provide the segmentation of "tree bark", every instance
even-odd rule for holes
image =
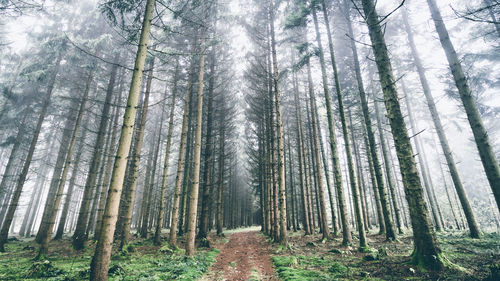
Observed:
[[[93,154],[87,178],[79,211],[76,228],[72,240],[73,249],[74,248],[78,250],[83,249],[88,238],[87,224],[89,216],[89,210],[93,192],[96,186],[97,175],[100,165],[105,137],[105,132],[108,122],[111,103],[118,65],[119,64],[113,64],[104,102],[104,106],[102,110],[99,127],[93,150]],[[119,59],[119,54],[117,54],[114,60],[116,63]]]
[[[178,165],[177,169],[175,186],[174,191],[174,195],[172,209],[170,230],[169,239],[170,246],[177,247],[177,230],[179,223],[180,214],[179,209],[181,198],[181,188],[183,181],[186,150],[188,129],[188,121],[190,113],[191,96],[191,92],[194,68],[194,56],[191,60],[186,91],[183,118],[182,123],[180,144],[179,149],[179,153],[177,165]],[[193,46],[197,44],[195,39]]]
[[[274,10],[273,1],[269,0],[269,17],[271,41],[271,50],[273,71],[273,82],[275,98],[277,140],[278,140],[278,175],[279,197],[280,225],[280,241],[282,245],[286,247],[288,244],[288,240],[286,214],[285,172],[284,153],[284,147],[283,130],[281,106],[281,100],[279,88],[279,83],[278,79],[279,75],[278,70],[278,65],[276,49],[276,43],[274,27]]]
[[[398,157],[402,176],[405,183],[405,191],[409,206],[412,224],[414,245],[413,262],[426,268],[439,270],[444,268],[442,253],[437,241],[434,230],[429,219],[429,214],[424,200],[423,191],[415,161],[413,152],[403,116],[401,110],[397,95],[397,91],[387,48],[373,0],[362,0],[363,9],[368,27],[373,50],[381,84],[384,96],[384,100],[388,115]]]
[[[69,208],[74,189],[77,176],[79,172],[78,170],[79,168],[81,157],[83,153],[84,142],[87,134],[87,130],[84,130],[80,138],[80,142],[74,161],[72,173],[66,194],[65,202],[63,208],[58,225],[58,226],[54,240],[58,240],[62,238],[64,231],[69,211]],[[86,120],[85,124],[88,124],[88,117]],[[83,126],[85,129],[86,125]]]
[[[208,232],[209,216],[210,196],[212,188],[211,175],[213,152],[213,138],[212,134],[213,128],[213,116],[214,114],[213,105],[215,81],[215,48],[213,45],[212,48],[210,58],[210,69],[207,98],[207,116],[205,146],[204,157],[203,186],[199,232],[197,237],[201,239],[206,238]]]
[[[428,5],[442,46],[444,50],[456,85],[466,113],[479,153],[486,175],[496,201],[497,205],[500,211],[500,170],[498,162],[491,145],[488,134],[485,128],[480,115],[478,111],[477,106],[465,76],[459,59],[450,38],[446,27],[442,18],[439,10],[434,0],[427,0]]]
[[[139,167],[141,156],[142,146],[145,133],[146,122],[149,109],[149,103],[154,65],[154,56],[148,66],[149,69],[147,78],[145,94],[139,122],[137,130],[136,141],[133,152],[132,159],[129,159],[131,167],[131,173],[130,177],[129,188],[126,193],[124,209],[125,210],[124,214],[120,247],[121,250],[127,245],[130,238],[130,234],[131,222],[136,193],[137,181],[139,174]]]
[[[410,48],[417,71],[427,103],[441,147],[443,151],[445,158],[454,186],[459,198],[467,220],[470,232],[470,236],[473,238],[479,238],[480,234],[480,230],[478,226],[473,213],[466,193],[458,172],[453,155],[446,136],[432,95],[420,57],[417,51],[413,36],[413,33],[410,26],[406,9],[402,9],[403,20],[409,43]]]
[[[345,245],[350,244],[352,240],[350,229],[348,222],[346,206],[339,161],[338,155],[337,144],[335,133],[335,127],[333,117],[331,101],[328,85],[324,55],[321,40],[321,36],[319,32],[319,26],[315,11],[313,15],[317,44],[319,49],[319,57],[322,76],[323,90],[325,98],[325,102],[329,131],[330,148],[331,150],[334,173],[334,178],[337,194],[338,205],[342,227],[343,240],[341,244]],[[334,61],[333,50],[333,45],[331,49],[331,56]],[[331,35],[328,32],[327,34],[330,40]],[[332,60],[332,67],[335,62]],[[329,31],[329,26],[327,26],[327,31]],[[335,79],[337,84],[338,80],[339,79]],[[324,23],[328,23],[327,19]]]
[[[200,177],[200,167],[202,130],[203,108],[204,65],[206,48],[205,44],[206,40],[206,28],[204,27],[202,31],[200,46],[199,74],[198,77],[198,91],[197,96],[198,100],[195,133],[193,160],[194,163],[193,168],[193,179],[191,189],[189,195],[189,203],[187,224],[186,247],[186,256],[191,256],[195,254],[195,247],[196,225],[198,202],[199,185]]]
[[[43,259],[48,252],[48,248],[54,226],[56,220],[56,216],[59,210],[59,206],[61,202],[68,173],[70,169],[73,153],[84,112],[94,74],[94,70],[92,68],[88,75],[86,85],[80,104],[76,120],[68,147],[65,161],[61,176],[58,182],[58,185],[52,207],[47,220],[45,223],[46,225],[43,232],[40,235],[41,244],[38,252],[37,259]]]
[[[314,145],[315,163],[316,171],[316,175],[318,190],[318,195],[319,207],[321,216],[322,235],[323,239],[328,239],[330,236],[330,232],[327,218],[326,205],[324,198],[324,189],[323,174],[320,151],[320,146],[318,132],[318,125],[316,121],[316,108],[314,91],[312,83],[312,78],[310,66],[308,62],[307,67],[309,98],[309,102],[311,110],[312,119],[312,129]]]
[[[163,222],[163,218],[165,211],[165,195],[167,186],[167,182],[169,163],[171,145],[171,141],[173,132],[173,120],[175,112],[175,107],[177,92],[177,87],[179,71],[179,64],[178,59],[176,63],[176,68],[174,76],[172,95],[169,118],[169,126],[167,136],[167,140],[165,152],[165,156],[163,165],[162,180],[159,199],[159,212],[157,216],[155,232],[154,243],[158,246],[161,242],[161,230]],[[171,233],[177,230],[174,228],[170,228]],[[150,192],[153,192],[152,188]]]
[[[380,161],[378,156],[376,143],[371,120],[365,90],[364,88],[356,46],[353,39],[350,42],[354,60],[354,65],[356,78],[361,104],[363,115],[369,146],[368,148],[373,166],[373,170],[375,175],[376,185],[378,189],[378,196],[376,196],[377,204],[377,208],[381,208],[379,215],[383,215],[383,217],[379,216],[380,224],[380,233],[386,232],[386,239],[391,240],[396,238],[394,227],[391,217],[390,218],[389,206],[385,190],[385,186]],[[345,19],[347,19],[348,33],[350,37],[354,39],[354,33],[352,29],[352,23],[348,14]],[[350,6],[347,0],[344,0],[344,6],[346,11],[350,11]],[[400,234],[402,231],[400,227]]]
[[[58,53],[54,68],[45,94],[42,103],[42,105],[34,132],[31,141],[26,158],[24,162],[11,199],[7,211],[0,233],[0,252],[5,252],[5,248],[4,246],[7,241],[9,230],[17,208],[24,184],[26,180],[29,170],[35,149],[42,126],[44,120],[48,109],[59,69],[63,54],[61,50]]]
[[[101,232],[96,246],[90,269],[90,280],[96,281],[107,280],[110,259],[114,233],[116,226],[119,204],[128,156],[132,139],[140,89],[146,56],[155,1],[156,0],[147,0],[146,7],[135,63],[132,79],[123,121],[123,126],[121,131],[115,163],[112,174],[111,181],[103,217]]]
[[[112,169],[115,159],[114,157],[116,144],[115,144],[118,131],[120,111],[119,105],[122,99],[122,91],[123,81],[120,81],[120,85],[117,97],[115,103],[114,119],[112,123],[112,130],[110,138],[109,143],[108,155],[106,161],[106,166],[104,170],[104,175],[103,184],[99,200],[99,205],[97,211],[96,226],[94,234],[94,237],[99,237],[101,231],[103,214],[105,206],[106,200],[106,196],[108,193],[109,188]],[[123,79],[123,73],[122,76]]]

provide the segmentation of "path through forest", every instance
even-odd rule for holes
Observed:
[[[278,280],[273,273],[273,266],[270,257],[270,246],[265,240],[263,236],[257,231],[245,231],[231,234],[227,243],[217,246],[221,251],[218,256],[215,263],[208,274],[201,280],[226,280],[243,281],[251,279],[254,280]]]

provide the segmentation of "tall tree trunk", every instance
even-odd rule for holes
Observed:
[[[29,146],[27,155],[25,159],[11,199],[7,211],[0,233],[0,252],[5,252],[5,248],[4,246],[7,241],[9,230],[17,208],[24,184],[26,180],[29,170],[35,149],[42,126],[44,120],[48,109],[58,73],[59,72],[60,64],[64,52],[60,50],[58,53],[54,68],[45,94],[42,103],[41,111],[40,111],[35,129]]]
[[[282,245],[287,246],[288,242],[286,211],[285,174],[284,145],[283,130],[281,106],[281,100],[279,88],[279,78],[275,36],[274,23],[275,12],[274,10],[273,1],[269,0],[269,18],[270,24],[271,46],[271,50],[273,66],[273,80],[275,99],[276,119],[277,127],[278,153],[278,175],[279,197],[280,225],[280,241]]]
[[[80,105],[69,144],[68,145],[66,157],[61,177],[58,182],[58,185],[52,207],[47,220],[45,223],[46,225],[43,232],[40,235],[41,242],[38,254],[36,259],[43,259],[48,252],[48,248],[54,226],[56,220],[56,216],[59,210],[59,206],[61,202],[68,173],[70,169],[72,157],[78,134],[85,110],[85,108],[94,74],[94,70],[92,68],[88,75],[84,92],[81,99]]]
[[[23,224],[20,230],[19,235],[22,237],[29,237],[31,233],[31,229],[36,218],[39,205],[44,190],[43,190],[47,175],[47,171],[50,161],[55,145],[58,141],[53,140],[46,143],[46,147],[43,149],[48,149],[48,154],[44,157],[43,162],[40,166],[37,177],[35,181],[34,189],[31,191],[32,195],[28,209],[27,209],[23,220]],[[48,139],[53,139],[54,133],[56,130],[54,126],[50,132],[50,138]]]
[[[491,145],[488,134],[483,124],[482,119],[478,111],[477,106],[465,76],[459,59],[450,38],[446,27],[444,23],[439,10],[434,0],[427,0],[428,5],[432,15],[433,20],[443,48],[445,52],[451,71],[461,99],[470,125],[473,133],[474,137],[485,172],[497,204],[500,211],[500,170],[498,162]]]
[[[458,172],[452,152],[449,146],[448,141],[443,128],[426,76],[425,71],[416,48],[413,36],[413,33],[410,26],[406,9],[402,9],[403,20],[409,43],[410,48],[417,71],[427,103],[434,125],[439,140],[442,148],[451,177],[459,198],[467,220],[470,232],[470,236],[473,238],[479,238],[480,234],[480,230],[478,226],[473,213],[466,193]]]
[[[309,102],[311,110],[312,120],[312,127],[314,146],[315,162],[314,164],[316,168],[318,192],[317,197],[318,197],[321,221],[323,239],[328,239],[330,236],[330,230],[328,224],[326,208],[326,204],[324,200],[324,190],[323,173],[321,160],[320,153],[320,146],[318,132],[318,126],[316,118],[316,107],[314,91],[313,86],[310,64],[308,62],[307,67],[307,71],[309,87]]]
[[[97,176],[102,156],[103,147],[107,125],[109,117],[109,113],[111,105],[111,99],[113,94],[118,64],[113,64],[111,71],[110,79],[107,88],[104,104],[101,115],[99,127],[93,150],[93,154],[83,194],[82,202],[80,206],[76,228],[72,240],[73,249],[83,249],[88,238],[87,224],[89,216],[89,210],[92,197],[96,184]],[[114,62],[119,62],[119,54],[115,54]]]
[[[191,95],[191,91],[193,79],[194,67],[194,57],[191,59],[186,90],[184,109],[181,132],[181,136],[179,150],[179,155],[178,157],[176,179],[174,191],[174,195],[172,209],[170,230],[169,239],[169,244],[173,247],[177,247],[177,229],[179,225],[180,213],[179,209],[181,201],[181,188],[183,181],[186,150],[188,129],[188,121],[190,113]],[[193,49],[196,44],[196,39],[193,44]]]
[[[366,239],[364,223],[363,223],[360,203],[359,199],[357,183],[354,168],[347,124],[346,119],[342,92],[338,76],[338,72],[335,60],[335,56],[333,48],[333,44],[331,44],[331,37],[329,36],[331,64],[333,69],[338,103],[338,107],[344,140],[345,151],[347,158],[348,172],[352,194],[354,212],[358,228],[360,243],[360,249],[366,248]],[[315,23],[317,29],[318,22],[315,9],[313,8],[312,12]],[[325,22],[329,19],[325,15]],[[323,13],[326,15],[326,6]]]
[[[186,256],[191,256],[195,254],[195,244],[197,212],[200,175],[201,142],[202,138],[203,104],[204,68],[205,56],[206,48],[205,44],[206,40],[206,28],[204,27],[202,31],[200,46],[199,74],[198,76],[197,111],[195,132],[193,160],[194,163],[193,168],[193,181],[189,195],[189,203],[187,224],[186,247]]]
[[[130,165],[131,164],[129,188],[127,191],[124,204],[124,215],[122,229],[121,233],[122,233],[120,246],[120,250],[127,245],[130,238],[131,221],[133,212],[137,182],[139,174],[139,166],[141,157],[141,153],[147,119],[152,80],[153,79],[154,57],[152,57],[148,67],[149,69],[147,78],[146,87],[142,109],[137,130],[136,141],[133,152],[133,154]]]
[[[216,221],[217,235],[220,236],[222,235],[223,223],[223,198],[225,173],[225,133],[226,125],[224,124],[225,118],[224,108],[220,115],[220,121],[219,121],[221,128],[219,139],[219,157],[218,161],[219,167],[218,166],[219,171],[218,180],[219,180],[217,194],[217,208]],[[264,212],[264,209],[261,210]]]
[[[300,106],[300,101],[298,97],[297,77],[294,73],[294,95],[295,115],[297,130],[296,129],[297,137],[296,135],[297,143],[297,151],[299,166],[300,187],[301,191],[302,199],[302,207],[303,215],[302,213],[303,220],[303,224],[304,230],[306,235],[311,234],[311,230],[309,218],[307,209],[307,202],[306,183],[304,162],[303,159],[304,157],[302,124]]]
[[[114,119],[111,125],[113,129],[110,136],[108,154],[106,161],[106,166],[104,169],[104,178],[100,196],[99,201],[99,205],[97,211],[96,226],[94,234],[94,238],[100,236],[101,229],[102,225],[102,219],[106,201],[106,196],[108,193],[109,188],[112,169],[115,161],[114,154],[115,156],[116,138],[118,133],[120,110],[119,104],[121,103],[122,97],[123,77],[122,73],[118,95],[115,102],[116,104],[114,114],[113,113]]]
[[[334,196],[334,190],[332,190],[329,170],[328,166],[328,162],[324,148],[322,136],[322,132],[321,125],[319,118],[318,110],[316,110],[315,115],[316,120],[318,128],[318,134],[319,142],[321,150],[321,154],[323,165],[327,187],[331,211],[332,224],[333,228],[333,235],[336,236],[338,235],[337,221],[337,217],[335,213],[336,207],[335,209]],[[315,103],[316,106],[316,100]]]
[[[319,29],[319,25],[315,11],[314,10],[313,17],[317,42],[319,50],[319,56],[322,76],[323,90],[325,98],[325,104],[327,112],[327,116],[329,131],[330,146],[334,172],[334,178],[337,194],[338,206],[340,214],[340,218],[342,226],[343,240],[342,244],[346,245],[351,243],[352,239],[350,229],[348,222],[346,205],[339,162],[337,146],[337,142],[335,134],[335,127],[333,117],[332,107],[327,78],[326,67]],[[334,63],[333,50],[333,44],[330,51],[331,52],[332,62],[332,68]],[[331,36],[328,32],[327,34],[329,41]],[[328,23],[328,19],[325,17],[325,23]],[[329,31],[329,26],[327,26],[327,32]]]
[[[2,175],[2,180],[0,183],[0,202],[4,201],[6,197],[7,191],[7,187],[12,180],[10,179],[15,176],[14,170],[16,161],[19,157],[18,153],[19,149],[23,143],[23,138],[25,134],[26,125],[26,121],[29,114],[28,108],[24,109],[22,121],[18,127],[18,131],[15,138],[14,143],[12,148],[4,171]],[[3,219],[3,216],[0,216],[0,225]]]
[[[369,229],[370,227],[368,220],[368,216],[366,208],[367,207],[365,194],[364,193],[365,184],[364,179],[362,175],[362,168],[360,156],[359,149],[356,143],[354,125],[352,118],[351,112],[348,108],[347,111],[348,116],[349,120],[350,130],[351,139],[355,161],[356,172],[358,177],[360,181],[359,186],[359,198],[362,214],[362,218],[365,226]]]
[[[385,166],[386,176],[387,181],[391,198],[394,208],[394,212],[396,216],[396,220],[398,228],[399,233],[403,233],[402,227],[400,219],[399,209],[396,202],[395,197],[394,187],[395,185],[392,177],[391,170],[392,165],[389,162],[389,157],[390,151],[388,151],[387,146],[384,135],[384,130],[382,126],[382,113],[381,113],[377,102],[374,96],[374,103],[375,111],[377,122],[377,126],[379,135],[380,145]],[[389,208],[387,210],[389,217],[390,215]],[[384,190],[384,197],[385,195],[385,188]],[[386,203],[389,205],[389,202]]]
[[[161,230],[163,222],[163,217],[165,213],[165,195],[167,186],[167,182],[169,163],[171,145],[171,141],[173,132],[173,122],[175,111],[175,107],[177,92],[177,87],[179,71],[179,63],[177,59],[173,83],[172,96],[170,108],[167,138],[164,161],[163,165],[162,180],[160,191],[159,202],[159,211],[157,216],[155,234],[154,239],[154,243],[158,246],[161,242]],[[171,228],[169,232],[175,232],[177,228]],[[150,192],[153,192],[153,189],[151,188]]]
[[[64,163],[68,149],[66,144],[70,142],[72,131],[76,117],[76,108],[78,105],[78,99],[73,99],[70,104],[69,112],[67,114],[65,123],[62,134],[61,140],[57,155],[56,162],[54,166],[53,171],[51,176],[52,178],[50,182],[49,191],[45,203],[41,220],[41,224],[35,239],[36,242],[40,244],[42,243],[42,234],[46,233],[47,221],[53,208],[53,203],[56,195],[56,191],[59,185],[60,178],[65,162]]]
[[[210,212],[209,208],[211,203],[210,196],[212,189],[212,180],[211,182],[212,175],[211,171],[212,169],[213,147],[214,145],[212,140],[213,138],[212,134],[213,128],[213,118],[214,112],[213,105],[215,81],[215,48],[213,45],[212,48],[210,58],[210,69],[207,98],[207,114],[206,133],[204,157],[203,185],[203,189],[201,207],[200,222],[198,238],[206,238],[208,232],[209,216]]]
[[[393,72],[385,41],[373,0],[362,0],[363,9],[368,27],[373,50],[381,84],[384,96],[384,99],[399,161],[401,173],[406,184],[405,189],[406,196],[410,210],[413,232],[414,247],[413,256],[413,262],[426,268],[439,270],[444,267],[441,250],[438,244],[433,227],[429,219],[429,215],[427,207],[424,200],[423,191],[418,173],[410,140],[398,99]]]
[[[437,206],[437,202],[434,201],[431,190],[434,188],[430,182],[427,171],[425,168],[424,160],[422,154],[422,150],[418,134],[418,128],[416,127],[416,123],[414,119],[413,114],[412,108],[410,104],[404,83],[403,84],[403,90],[409,118],[411,127],[411,131],[414,137],[413,138],[415,146],[416,151],[418,155],[419,164],[422,178],[429,203],[431,207],[431,211],[433,216],[436,228],[436,231],[440,232],[442,229],[442,223],[439,217]]]
[[[69,183],[63,208],[58,225],[58,226],[54,240],[58,240],[62,238],[64,231],[66,223],[72,196],[73,196],[73,192],[75,185],[77,176],[79,173],[78,169],[79,169],[80,162],[83,152],[85,137],[86,139],[87,130],[84,130],[80,138],[80,142],[78,148],[74,161],[72,174]],[[88,124],[89,118],[86,118],[85,124]],[[82,127],[86,128],[86,125]]]
[[[155,3],[155,0],[147,0],[144,18],[135,63],[132,79],[123,121],[123,126],[121,131],[115,163],[113,169],[109,191],[104,212],[101,231],[95,250],[90,269],[90,280],[96,281],[107,280],[111,251],[118,213],[120,197],[121,195],[127,161],[132,139],[142,77],[146,57],[151,25]]]
[[[367,147],[373,164],[373,170],[375,175],[376,185],[378,189],[378,196],[376,196],[377,204],[377,208],[381,208],[381,213],[383,216],[382,218],[379,211],[380,229],[380,233],[386,232],[386,239],[391,240],[396,238],[393,222],[390,216],[389,208],[381,166],[381,164],[378,156],[376,143],[371,120],[365,90],[363,84],[357,50],[354,39],[351,39],[350,42],[353,55],[355,72],[358,89],[361,102],[362,113],[368,139],[369,147]],[[347,21],[348,33],[351,38],[354,38],[351,19],[349,15],[346,16]],[[350,6],[348,1],[344,0],[344,6],[346,11],[350,11]],[[398,226],[401,234],[402,232],[401,228],[398,222]],[[375,182],[371,183],[375,186]]]

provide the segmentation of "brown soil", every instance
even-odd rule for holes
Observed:
[[[262,235],[257,231],[249,231],[247,232],[241,232],[232,234],[229,239],[229,242],[215,246],[221,251],[217,257],[216,262],[212,267],[209,274],[202,280],[220,280],[243,281],[251,279],[256,280],[279,280],[274,276],[273,267],[270,257],[270,250],[271,246],[267,243]]]

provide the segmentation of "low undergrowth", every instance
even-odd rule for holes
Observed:
[[[155,247],[150,240],[136,240],[127,251],[116,252],[112,256],[109,272],[109,280],[123,281],[148,280],[196,280],[203,275],[214,261],[219,251],[215,249],[199,249],[198,254],[192,257],[184,257],[184,250],[177,250],[165,251],[165,247]],[[89,280],[89,269],[92,253],[92,245],[83,251],[78,252],[71,249],[70,240],[51,242],[52,250],[48,259],[39,261],[32,260],[37,255],[31,242],[24,241],[8,243],[7,253],[0,253],[0,280],[49,280],[53,281],[60,280],[71,281],[73,280]]]
[[[289,244],[289,249],[275,252],[276,255],[272,258],[276,273],[281,280],[289,281],[308,280],[499,280],[500,272],[500,236],[496,234],[484,234],[481,239],[472,239],[461,233],[444,233],[437,236],[444,255],[450,264],[444,271],[438,272],[423,269],[411,264],[412,240],[410,233],[400,237],[394,242],[386,242],[384,236],[376,235],[368,235],[369,248],[362,252],[355,248],[356,239],[351,247],[342,247],[340,237],[322,244],[321,235],[292,235]]]

